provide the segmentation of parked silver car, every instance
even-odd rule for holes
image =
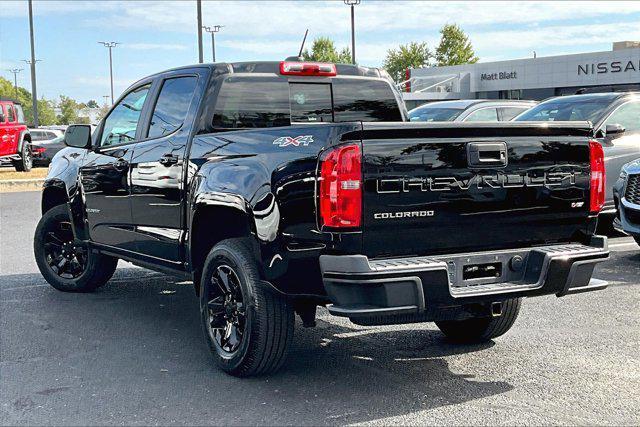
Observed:
[[[411,121],[422,122],[441,122],[445,121],[466,122],[471,122],[488,121],[492,122],[503,121],[509,121],[521,113],[536,105],[537,101],[501,100],[471,99],[473,100],[463,100],[441,101],[424,104],[409,111],[409,117]]]
[[[513,121],[589,121],[593,123],[595,131],[594,137],[603,145],[605,156],[605,161],[607,188],[605,205],[601,214],[615,214],[615,208],[612,189],[621,172],[622,165],[640,157],[640,92],[627,92],[625,93],[607,93],[587,94],[557,97],[545,101],[516,117]]]

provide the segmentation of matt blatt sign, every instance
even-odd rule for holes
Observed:
[[[516,71],[512,71],[510,72],[488,73],[482,73],[480,77],[481,82],[482,81],[500,80],[513,79],[517,79],[517,73]]]
[[[577,71],[578,75],[607,74],[609,73],[632,72],[636,72],[640,71],[640,61],[635,62],[630,60],[631,61],[620,61],[602,62],[586,64],[578,64]]]

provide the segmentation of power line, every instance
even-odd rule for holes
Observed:
[[[224,26],[218,25],[216,25],[211,27],[205,26],[203,26],[203,29],[211,34],[212,52],[212,62],[216,63],[215,44],[215,34],[221,30]]]
[[[111,104],[115,103],[114,102],[113,76],[112,52],[112,49],[122,43],[111,41],[112,42],[107,42],[99,41],[98,43],[108,48],[109,52],[109,59],[110,81],[110,88]]]
[[[18,99],[18,93],[17,78],[17,74],[24,70],[15,68],[13,69],[8,69],[9,72],[13,73],[14,77],[15,98],[17,101]]]
[[[343,0],[344,4],[350,6],[351,12],[351,26],[352,50],[351,54],[352,58],[352,63],[354,64],[356,63],[355,56],[355,28],[354,9],[355,5],[360,4],[361,0]]]

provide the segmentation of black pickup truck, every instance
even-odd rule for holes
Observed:
[[[70,126],[65,135],[66,147],[54,157],[42,194],[42,216],[35,233],[35,258],[45,279],[61,291],[92,291],[108,282],[119,259],[193,280],[199,300],[204,334],[217,364],[232,375],[245,376],[271,372],[282,364],[293,336],[295,312],[306,326],[314,326],[316,307],[325,304],[332,315],[348,317],[360,326],[433,321],[454,342],[486,341],[505,333],[516,319],[522,298],[550,294],[559,296],[605,288],[607,283],[591,278],[595,264],[608,258],[606,238],[593,235],[604,198],[604,172],[602,146],[590,140],[590,123],[409,123],[399,94],[381,71],[355,66],[288,61],[199,65],[171,70],[142,79],[127,89],[92,135],[88,126]]]

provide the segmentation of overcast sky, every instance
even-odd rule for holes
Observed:
[[[467,32],[482,62],[530,57],[534,49],[541,56],[607,50],[615,40],[640,40],[640,2],[484,2],[382,1],[364,0],[356,8],[356,59],[361,65],[380,66],[389,48],[412,41],[426,41],[432,49],[437,43],[441,26],[447,23],[458,23]],[[197,62],[196,1],[34,1],[36,56],[44,61],[38,64],[38,95],[52,98],[65,94],[82,101],[95,98],[101,105],[109,91],[107,50],[98,41],[117,41],[123,43],[114,50],[115,90],[118,94],[137,79],[164,69]],[[318,36],[330,36],[340,48],[350,44],[349,8],[341,0],[281,2],[257,1],[203,1],[203,25],[225,25],[216,39],[217,61],[278,60],[296,54],[305,29],[309,28],[309,41]],[[11,78],[8,68],[26,68],[19,76],[19,84],[30,89],[27,66],[19,60],[30,58],[27,1],[3,1],[0,10],[0,75]],[[204,42],[205,61],[211,61],[210,38],[207,33]]]

